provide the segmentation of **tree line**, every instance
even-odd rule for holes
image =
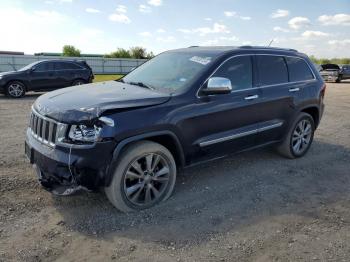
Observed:
[[[132,47],[128,49],[129,50],[122,48],[118,48],[116,49],[117,50],[103,56],[106,58],[126,58],[145,59],[149,59],[154,57],[154,56],[153,52],[149,52],[145,49],[147,48],[139,47]],[[337,64],[350,64],[350,58],[330,58],[332,59],[324,58],[317,58],[314,56],[310,56],[310,59],[316,64],[330,64],[328,63]],[[65,45],[63,48],[63,56],[76,57],[80,57],[81,55],[81,51],[75,47],[71,45]]]
[[[350,58],[330,58],[332,59],[324,58],[317,58],[314,56],[310,56],[310,60],[311,59],[313,63],[318,64],[336,64],[340,65],[344,64],[350,64]]]
[[[128,49],[121,48],[117,48],[117,50],[103,56],[106,58],[124,58],[145,59],[149,59],[154,57],[154,56],[153,52],[148,52],[145,48],[135,46],[137,47],[132,47],[127,50]],[[81,51],[77,48],[71,45],[65,45],[63,48],[62,54],[63,56],[74,57],[80,57],[81,55]]]

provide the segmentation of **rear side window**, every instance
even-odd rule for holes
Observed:
[[[62,62],[58,62],[56,65],[56,68],[59,70],[69,70],[82,69],[81,67],[73,63]]]
[[[257,55],[257,64],[259,73],[260,83],[262,85],[270,85],[286,83],[288,82],[288,72],[284,57],[280,56],[261,55]]]
[[[230,79],[232,86],[232,90],[238,90],[250,88],[252,87],[252,63],[251,56],[238,56],[240,57],[235,57],[231,59],[226,62],[215,72],[214,77],[224,77]]]
[[[290,82],[293,82],[302,81],[315,79],[309,67],[303,59],[295,57],[286,57],[289,73],[289,78]]]

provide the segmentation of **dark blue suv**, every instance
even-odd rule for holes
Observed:
[[[144,209],[168,198],[173,190],[178,169],[246,150],[274,144],[283,155],[289,158],[301,157],[307,152],[313,140],[314,132],[319,124],[323,111],[323,100],[326,87],[318,72],[307,56],[291,49],[284,49],[245,46],[241,47],[193,47],[165,52],[145,63],[120,80],[67,88],[51,92],[39,97],[33,105],[26,140],[26,154],[35,168],[42,185],[55,194],[68,195],[82,188],[90,190],[103,187],[113,205],[123,211]]]

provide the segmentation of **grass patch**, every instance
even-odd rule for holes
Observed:
[[[122,75],[115,74],[111,75],[101,75],[95,74],[94,77],[95,77],[93,81],[94,82],[98,82],[107,81],[120,79],[120,78],[124,76]]]

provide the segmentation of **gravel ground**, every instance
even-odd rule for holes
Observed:
[[[293,160],[284,159],[270,149],[248,152],[185,170],[179,175],[174,194],[169,200],[154,208],[139,213],[123,214],[113,208],[102,193],[85,193],[69,197],[55,197],[38,186],[34,172],[23,156],[23,144],[30,106],[38,95],[30,94],[23,99],[13,100],[0,96],[0,261],[128,261],[132,260],[139,261],[350,261],[350,82],[339,84],[328,84],[326,95],[326,111],[321,124],[315,135],[315,141],[308,154],[301,159]]]

